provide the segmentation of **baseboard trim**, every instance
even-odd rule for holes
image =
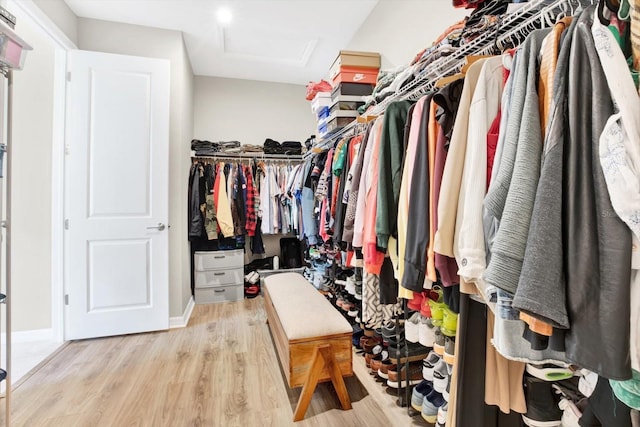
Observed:
[[[28,330],[24,331],[12,331],[11,334],[12,342],[16,343],[20,343],[42,341],[54,341],[54,336],[53,329],[50,328],[48,329]],[[4,338],[5,333],[2,333],[2,338]]]
[[[193,310],[195,305],[195,301],[192,295],[186,307],[182,316],[171,317],[169,320],[169,328],[171,329],[178,328],[182,328],[187,326]]]

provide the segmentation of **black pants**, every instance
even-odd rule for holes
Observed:
[[[518,413],[512,412],[508,414],[502,413],[497,406],[485,405],[486,339],[487,321],[486,306],[473,300],[466,294],[460,294],[460,306],[458,338],[459,342],[458,379],[456,409],[456,425],[461,426],[488,427],[523,427],[522,416]]]

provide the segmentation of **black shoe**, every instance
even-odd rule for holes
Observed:
[[[527,406],[527,413],[522,416],[524,423],[528,426],[536,427],[541,426],[560,426],[561,423],[562,413],[558,405],[559,401],[559,397],[554,391],[551,383],[525,374],[523,385]]]

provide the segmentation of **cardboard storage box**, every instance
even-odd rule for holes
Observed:
[[[380,69],[381,65],[381,58],[379,53],[371,52],[362,52],[341,50],[330,69],[329,75],[332,77],[338,75],[340,67],[356,67],[365,68]]]
[[[339,101],[334,104],[330,107],[329,114],[331,114],[338,111],[356,111],[359,107],[364,105],[364,102],[340,101]]]
[[[379,69],[372,69],[356,67],[340,67],[337,75],[332,77],[332,81],[334,86],[339,83],[346,82],[368,84],[376,84]]]
[[[351,83],[340,83],[334,87],[331,97],[335,99],[340,96],[347,95],[367,96],[372,94],[374,89],[374,85],[369,84]]]

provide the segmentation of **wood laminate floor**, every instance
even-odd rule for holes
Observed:
[[[287,389],[267,327],[262,297],[233,303],[196,305],[188,327],[169,331],[72,342],[14,390],[12,401],[12,426],[226,426],[369,426],[409,426],[419,423],[407,417],[406,410],[395,406],[395,399],[386,394],[366,371],[362,357],[354,355],[354,369],[361,381],[356,376],[346,379],[354,410],[342,411],[330,383],[319,384],[304,421],[293,424],[292,417],[301,389]],[[4,402],[0,401],[0,425],[4,425]]]

